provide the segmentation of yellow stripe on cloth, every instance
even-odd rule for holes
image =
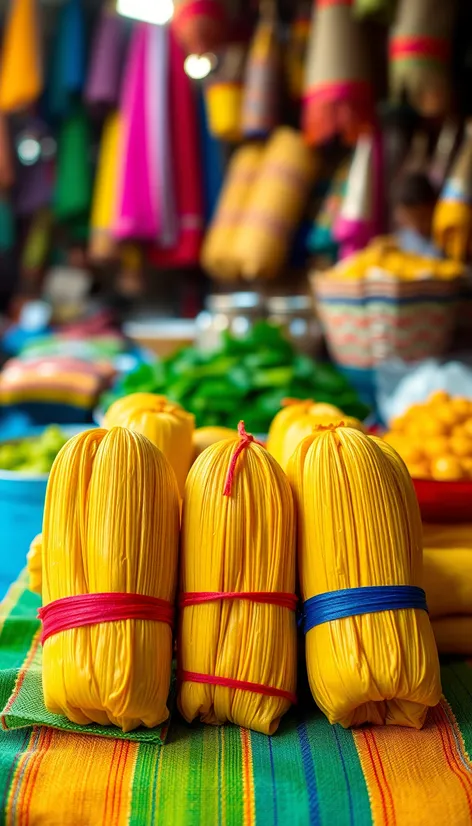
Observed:
[[[393,738],[387,727],[364,728],[353,732],[355,741],[368,789],[374,826],[403,826],[408,823],[417,826],[430,826],[438,823],[459,826],[472,823],[472,764],[465,750],[456,720],[447,702],[443,701],[430,711],[422,731],[397,727]],[[441,813],[439,821],[435,817],[435,810]]]
[[[115,741],[83,735],[73,735],[47,728],[35,727],[28,746],[15,771],[6,811],[5,826],[34,826],[41,823],[50,826],[76,826],[83,823],[105,824],[109,826],[127,826],[130,814],[132,783],[139,744],[126,741]]]

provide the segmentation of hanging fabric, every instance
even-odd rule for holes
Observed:
[[[84,82],[85,72],[85,27],[83,13],[82,0],[69,0],[60,8],[58,29],[55,35],[55,48],[48,86],[48,104],[51,115],[56,118],[66,117],[70,112],[74,101],[80,96]]]
[[[318,0],[313,8],[312,27],[308,49],[302,117],[302,122],[305,138],[310,145],[322,144],[339,134],[348,144],[354,144],[361,133],[373,123],[373,93],[366,66],[366,47],[362,39],[361,31],[352,14],[352,0]]]
[[[450,74],[451,42],[452,29],[455,13],[455,2],[445,2],[439,0],[399,0],[395,22],[391,33],[389,50],[390,58],[390,82],[392,98],[399,101],[406,96],[414,108],[424,117],[440,117],[445,115],[449,107],[451,95]]]
[[[224,0],[174,0],[174,14],[172,20],[172,28],[187,54],[193,53],[199,55],[209,52],[213,52],[222,46],[227,26],[227,18]]]
[[[8,199],[5,195],[0,195],[0,253],[3,254],[13,249],[15,242],[15,220],[11,205]]]
[[[204,210],[205,226],[211,221],[216,207],[223,183],[225,170],[225,158],[224,145],[212,135],[209,129],[207,115],[203,93],[199,90],[198,99],[201,156],[203,161],[202,165],[204,185]]]
[[[53,202],[55,215],[59,221],[69,222],[77,222],[77,226],[87,218],[91,200],[92,180],[90,127],[86,114],[79,104],[75,108],[62,125],[59,133],[55,190]]]
[[[37,15],[37,0],[11,0],[3,37],[0,68],[0,111],[13,112],[28,107],[38,99],[43,89],[43,80],[40,47],[40,38]]]
[[[119,162],[121,154],[121,124],[119,112],[113,112],[108,117],[103,129],[98,164],[95,177],[90,225],[89,256],[93,261],[101,261],[108,260],[113,257],[115,250],[115,243],[112,232],[117,193],[117,182]]]
[[[0,112],[0,191],[8,189],[13,185],[15,178],[15,170],[9,124],[7,117]]]
[[[198,262],[203,234],[203,221],[202,162],[198,129],[196,103],[193,86],[184,69],[184,53],[172,30],[169,31],[170,61],[170,81],[169,98],[172,153],[172,163],[168,165],[173,174],[176,196],[176,206],[177,236],[173,246],[165,248],[162,244],[152,249],[150,257],[154,265],[161,268],[181,266],[195,266]],[[211,161],[218,173],[218,154]]]
[[[37,211],[51,204],[54,182],[55,151],[51,154],[44,154],[43,147],[46,141],[51,141],[51,133],[44,121],[34,117],[27,117],[16,137],[17,156],[16,173],[16,181],[13,193],[13,199],[15,211],[20,217],[31,216]],[[37,146],[37,156],[32,163],[30,158],[23,158],[23,145],[35,142]]]
[[[219,63],[216,71],[211,74],[204,85],[209,129],[212,135],[219,139],[230,142],[239,142],[242,137],[241,110],[242,106],[244,68],[246,56],[246,49],[242,43],[229,44],[219,57]]]
[[[277,27],[276,8],[272,0],[266,0],[261,5],[261,18],[255,31],[249,51],[245,69],[242,105],[242,130],[244,137],[250,138],[267,137],[277,124],[278,120],[278,105],[280,97],[280,70],[281,58]]]
[[[46,209],[41,209],[33,216],[23,247],[21,259],[21,269],[23,273],[30,273],[35,274],[45,265],[48,253],[50,249],[53,226],[53,216],[50,210]]]
[[[434,212],[433,223],[433,233],[436,244],[449,257],[456,261],[465,261],[470,255],[472,251],[472,123],[467,124],[463,143],[444,186]]]
[[[125,19],[118,14],[114,5],[106,3],[102,9],[94,32],[91,53],[84,92],[84,100],[91,106],[107,109],[117,107],[119,100],[120,85],[126,38]]]
[[[346,257],[365,247],[375,233],[376,226],[375,215],[375,193],[376,179],[375,156],[375,143],[373,134],[361,136],[358,140],[349,171],[346,186],[346,190],[340,211],[334,226],[334,236],[341,249],[341,257]]]
[[[343,161],[335,172],[307,240],[307,244],[311,253],[318,254],[325,254],[335,259],[338,249],[338,244],[334,236],[334,226],[341,209],[345,194],[349,169],[349,161]]]

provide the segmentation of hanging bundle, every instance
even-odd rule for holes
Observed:
[[[77,724],[118,725],[125,733],[141,725],[154,727],[168,718],[167,699],[171,677],[173,600],[176,582],[179,526],[179,500],[174,475],[164,455],[142,435],[123,428],[98,429],[79,434],[67,443],[56,458],[48,480],[43,527],[43,606],[41,610],[43,653],[43,689],[46,708],[51,712],[63,714]]]
[[[469,257],[471,251],[472,237],[472,124],[468,124],[463,142],[438,200],[433,217],[433,233],[436,244],[444,252],[446,256],[456,261],[463,262]]]
[[[108,117],[103,128],[97,170],[95,178],[90,224],[89,255],[91,260],[97,262],[109,260],[115,253],[116,247],[112,232],[117,192],[117,180],[120,155],[121,124],[119,112],[112,112]]]
[[[303,439],[312,434],[315,429],[321,426],[338,425],[342,423],[346,426],[363,431],[363,425],[357,419],[345,416],[341,410],[332,405],[323,403],[316,403],[310,400],[302,401],[288,400],[283,408],[275,417],[271,425],[268,436],[267,448],[285,471],[295,450]]]
[[[366,723],[403,725],[421,729],[429,706],[437,705],[441,696],[438,656],[421,585],[422,564],[421,521],[412,482],[405,465],[392,448],[353,429],[332,427],[313,434],[300,444],[290,463],[289,474],[298,507],[300,577],[304,609],[307,667],[311,690],[316,701],[331,723],[339,722],[345,727]]]
[[[239,142],[242,137],[241,113],[242,109],[244,69],[246,57],[246,50],[244,45],[240,43],[234,43],[226,46],[225,50],[219,55],[219,62],[216,71],[212,72],[205,83],[204,88],[209,130],[213,136],[221,140],[231,142]]]
[[[304,84],[304,78],[306,55],[310,31],[310,4],[309,0],[299,0],[297,12],[290,26],[284,62],[288,91],[290,96],[293,101],[298,103],[302,99]]]
[[[10,0],[10,6],[3,36],[0,67],[0,111],[10,113],[28,107],[38,99],[42,91],[43,81],[37,13],[37,0]]]
[[[270,0],[262,5],[262,15],[253,37],[246,63],[242,104],[242,131],[244,136],[248,138],[266,137],[277,126],[281,59],[277,28],[277,21],[275,7]]]
[[[443,186],[455,156],[460,142],[462,131],[459,122],[451,117],[445,121],[439,134],[432,159],[428,171],[429,178],[434,187],[439,191]]]
[[[82,0],[68,0],[60,7],[58,30],[55,35],[53,61],[47,91],[48,101],[50,113],[57,118],[67,117],[71,112],[71,108],[79,98],[81,93],[85,75],[85,25]]]
[[[267,146],[259,174],[251,190],[234,242],[233,254],[242,277],[248,280],[274,277],[279,273],[287,258],[294,233],[303,215],[320,162],[304,143],[301,133],[288,127],[280,127],[273,134]]]
[[[217,279],[233,280],[239,276],[238,264],[234,257],[234,246],[235,238],[253,187],[261,168],[264,154],[264,146],[257,144],[247,144],[236,150],[231,158],[215,213],[206,235],[201,254],[201,265],[210,275]]]
[[[276,730],[281,717],[295,700],[296,677],[295,568],[295,528],[293,502],[288,481],[274,459],[246,433],[241,422],[239,445],[233,439],[215,444],[199,457],[190,471],[184,496],[181,548],[181,619],[179,651],[179,709],[189,722],[199,715],[204,722],[216,724],[231,722],[268,734]]]
[[[41,596],[42,590],[42,534],[38,534],[32,541],[27,555],[27,563],[29,579],[29,590]]]
[[[361,133],[367,130],[373,122],[373,94],[366,67],[366,50],[362,40],[360,29],[352,14],[352,0],[317,0],[313,10],[312,29],[308,46],[302,118],[304,136],[310,145],[317,145],[330,140],[338,134],[349,144],[354,144]]]
[[[126,37],[125,21],[123,17],[117,13],[114,3],[105,3],[101,11],[94,35],[84,94],[84,99],[88,105],[102,109],[114,108],[118,105],[122,67]]]
[[[375,161],[375,140],[373,134],[359,136],[349,170],[344,198],[334,226],[334,236],[341,248],[341,257],[346,257],[364,248],[375,234],[376,225],[375,206],[375,186],[378,181],[378,171]]]
[[[184,410],[180,406],[169,401],[165,397],[147,393],[136,393],[121,398],[113,403],[104,417],[103,426],[107,428],[118,426],[127,427],[148,437],[164,454],[174,470],[181,495],[183,494],[187,474],[192,462],[194,450],[193,446],[194,416]]]
[[[450,77],[451,35],[456,3],[439,0],[400,0],[397,7],[396,19],[391,33],[389,50],[390,56],[390,81],[392,96],[395,100],[400,100],[406,96],[413,107],[424,117],[441,117],[448,111],[451,96]]]
[[[193,53],[199,55],[217,50],[222,44],[225,36],[227,24],[227,18],[224,0],[174,0],[174,14],[172,20],[172,26],[177,37],[188,54]]]

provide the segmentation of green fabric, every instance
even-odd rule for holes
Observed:
[[[116,727],[95,725],[81,726],[71,722],[63,716],[49,712],[44,705],[41,672],[42,650],[39,640],[39,620],[35,618],[41,603],[40,597],[25,589],[5,622],[0,636],[1,658],[0,684],[0,724],[2,729],[7,730],[24,728],[33,725],[44,725],[61,730],[95,735],[158,745],[164,742],[168,727],[167,723],[153,729],[142,727],[126,734]],[[29,655],[29,661],[26,670],[23,665]],[[21,672],[21,685],[18,679]]]
[[[86,114],[82,108],[77,108],[63,123],[60,129],[58,143],[57,176],[54,197],[54,212],[59,221],[75,222],[79,228],[83,226],[90,207],[92,191],[92,171],[90,155],[90,127]]]

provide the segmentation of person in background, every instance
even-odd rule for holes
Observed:
[[[426,175],[420,172],[409,172],[402,176],[393,187],[393,220],[397,239],[400,246],[404,251],[424,256],[437,258],[442,256],[432,240],[432,218],[438,194]]]

